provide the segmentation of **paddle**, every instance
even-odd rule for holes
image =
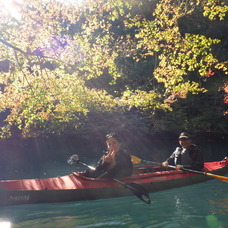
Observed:
[[[197,170],[193,170],[185,168],[181,168],[181,170],[182,170],[195,173],[203,175],[209,176],[213,178],[215,178],[225,182],[228,182],[228,177],[217,175],[211,173],[198,171]],[[144,160],[136,156],[132,155],[131,156],[131,157],[133,164],[138,164],[142,162],[146,162],[151,164],[160,165],[161,165],[160,163]],[[175,168],[177,167],[169,165],[168,166],[168,167],[176,169]]]
[[[150,197],[145,188],[141,185],[137,183],[125,183],[115,178],[113,178],[111,179],[118,183],[122,185],[126,188],[127,188],[137,197],[143,201],[149,204],[150,204]],[[84,163],[79,160],[79,156],[76,154],[72,155],[67,161],[70,165],[72,165],[76,163],[83,165],[87,167],[92,170],[95,170],[95,168]],[[105,175],[101,175],[100,177],[104,176]],[[108,172],[104,173],[107,174]]]

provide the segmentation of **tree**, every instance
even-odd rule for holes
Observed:
[[[202,82],[206,81],[210,72],[218,70],[221,76],[227,71],[227,60],[217,58],[213,53],[213,46],[221,44],[221,40],[208,37],[203,34],[186,33],[180,30],[180,21],[185,17],[195,12],[211,20],[223,20],[228,9],[224,1],[214,0],[197,1],[199,0],[180,1],[162,0],[153,2],[147,1],[139,2],[135,0],[118,0],[114,1],[100,0],[94,1],[88,0],[80,5],[63,4],[54,0],[24,0],[19,2],[14,6],[18,13],[17,19],[11,15],[1,6],[1,19],[0,28],[1,32],[0,43],[1,54],[0,61],[1,79],[1,113],[9,112],[3,123],[2,137],[9,135],[17,129],[22,136],[36,136],[40,134],[54,134],[63,132],[67,129],[78,129],[86,122],[89,113],[93,112],[97,113],[102,112],[123,114],[128,110],[135,108],[143,113],[146,118],[153,116],[157,111],[172,111],[172,104],[180,98],[186,98],[188,94],[206,93],[207,89]]]

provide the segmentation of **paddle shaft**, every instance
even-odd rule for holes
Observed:
[[[207,175],[208,173],[207,172],[203,172],[195,170],[193,170],[186,168],[181,168],[181,170],[185,171],[192,172],[203,175]],[[168,167],[175,169],[176,169],[176,167],[171,165],[168,165]]]
[[[214,178],[218,179],[225,182],[228,182],[228,177],[217,175],[211,173],[199,171],[186,168],[181,168],[181,170],[190,172],[195,173],[202,175],[208,176]],[[137,163],[146,162],[151,164],[160,165],[162,164],[160,163],[144,160],[143,159],[136,157],[138,156],[131,155],[131,157],[134,164],[134,160],[137,165]],[[168,165],[168,167],[175,169],[176,169],[176,167],[171,165]]]
[[[111,179],[120,184],[127,188],[130,188],[132,191],[133,187],[115,178],[111,178]],[[96,178],[101,178],[107,174],[108,174],[108,171],[106,171],[106,172]]]
[[[115,178],[113,178],[111,179],[122,185],[126,187],[127,187],[129,186],[125,183]],[[87,167],[92,170],[94,170],[96,169],[92,166],[90,166],[80,161],[77,161],[77,163],[81,164]],[[107,170],[106,172],[96,178],[101,178],[107,174],[108,174]],[[130,187],[132,188],[131,185]]]
[[[92,166],[86,164],[78,160],[77,162],[76,160],[76,162],[85,166],[92,170],[94,170],[96,169]]]
[[[142,185],[136,183],[132,183],[128,184],[121,181],[115,178],[110,178],[114,181],[122,185],[130,190],[131,190],[132,193],[137,197],[143,201],[149,204],[151,203],[149,195],[146,191]],[[84,163],[78,160],[76,162],[85,166],[92,170],[95,170],[95,168]],[[99,176],[98,178],[99,178],[107,174],[109,172],[105,172],[105,173]],[[134,187],[132,186],[133,184],[134,186]]]
[[[181,170],[189,172],[196,173],[198,174],[207,176],[218,179],[225,182],[228,182],[228,177],[217,175],[211,173],[199,171],[186,168],[181,168]],[[176,169],[175,168],[177,167],[169,165],[168,166],[168,167]]]

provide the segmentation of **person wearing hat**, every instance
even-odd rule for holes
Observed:
[[[177,147],[176,149],[167,160],[162,163],[162,167],[166,167],[169,165],[175,165],[177,170],[181,169],[182,168],[187,168],[197,170],[202,170],[204,166],[204,161],[203,156],[199,148],[194,144],[192,144],[192,140],[190,135],[186,132],[182,132],[179,137],[179,143],[181,147]]]

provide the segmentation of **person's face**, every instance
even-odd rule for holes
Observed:
[[[108,138],[106,142],[108,150],[111,151],[118,152],[120,150],[121,144],[122,143],[120,143],[114,138],[109,138],[109,140]]]
[[[179,143],[182,147],[186,149],[192,144],[192,140],[190,139],[179,139]]]

